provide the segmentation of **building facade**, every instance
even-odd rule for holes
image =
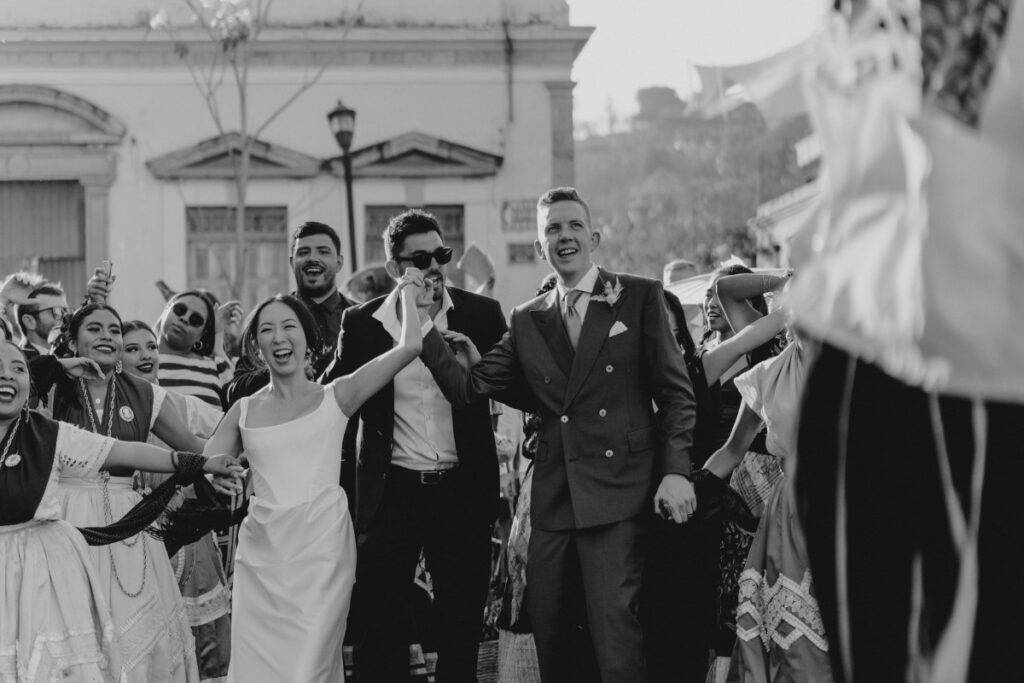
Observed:
[[[570,26],[565,0],[446,0],[432,4],[397,0],[366,0],[355,15],[338,0],[277,3],[249,61],[247,127],[250,133],[301,88],[305,89],[256,136],[247,195],[245,304],[293,286],[287,262],[289,230],[305,220],[320,220],[338,228],[348,271],[351,265],[342,164],[325,115],[340,100],[357,112],[352,154],[356,257],[360,267],[383,259],[380,232],[390,215],[408,206],[424,207],[439,215],[448,241],[460,251],[474,243],[495,263],[495,294],[506,308],[529,297],[547,268],[534,259],[534,201],[547,187],[574,182],[571,67],[592,29]],[[157,280],[176,290],[202,285],[226,298],[234,271],[234,180],[229,156],[240,144],[239,100],[229,72],[214,101],[224,123],[219,131],[193,78],[204,78],[220,45],[192,26],[184,0],[58,0],[49,3],[5,2],[0,13],[0,268],[4,274],[37,257],[41,273],[64,282],[72,296],[80,295],[91,269],[109,258],[118,277],[113,303],[127,316],[153,320],[163,303]],[[151,28],[150,19],[161,11],[172,31]]]

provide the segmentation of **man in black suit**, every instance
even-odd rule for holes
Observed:
[[[415,569],[422,549],[432,578],[438,659],[435,679],[438,683],[475,682],[477,655],[490,569],[491,546],[490,533],[498,502],[498,470],[488,401],[478,401],[454,410],[419,359],[400,372],[393,382],[365,402],[359,413],[359,435],[353,480],[345,482],[353,504],[359,555],[352,622],[356,632],[354,662],[359,682],[380,683],[409,680],[409,618]],[[452,258],[452,249],[444,246],[438,220],[423,211],[409,210],[392,218],[384,234],[388,273],[397,279],[410,264],[422,270],[435,293],[428,312],[435,328],[463,333],[481,348],[491,348],[508,329],[497,301],[444,285],[444,267]],[[401,326],[396,297],[390,294],[344,312],[335,359],[322,381],[347,374],[393,347]]]

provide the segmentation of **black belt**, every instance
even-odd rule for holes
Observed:
[[[388,476],[394,478],[399,481],[427,486],[439,485],[454,478],[458,471],[458,465],[445,469],[418,471],[405,468],[398,466],[391,466],[389,470]]]

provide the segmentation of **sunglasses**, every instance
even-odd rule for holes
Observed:
[[[199,314],[193,311],[186,319],[185,315],[189,313],[189,309],[187,305],[181,302],[173,304],[171,309],[175,316],[182,320],[192,327],[197,328],[204,327],[206,320]]]
[[[409,256],[403,257],[399,256],[394,259],[398,262],[406,261],[410,262],[417,268],[422,270],[428,268],[433,260],[442,265],[449,263],[453,256],[453,248],[449,247],[440,247],[433,252],[419,252]]]
[[[33,315],[37,317],[42,313],[48,311],[52,312],[53,317],[60,318],[64,316],[67,311],[66,307],[55,306],[57,307],[52,307],[40,309],[34,312]]]

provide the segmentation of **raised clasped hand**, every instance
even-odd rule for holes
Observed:
[[[425,277],[422,271],[413,267],[408,267],[397,285],[400,290],[404,290],[408,288],[408,293],[414,296],[415,303],[421,314],[422,319],[424,310],[430,307],[433,302],[433,282]]]
[[[671,519],[678,524],[685,523],[697,511],[697,500],[693,485],[685,476],[678,474],[666,474],[661,481],[654,498],[655,513],[667,520]]]

